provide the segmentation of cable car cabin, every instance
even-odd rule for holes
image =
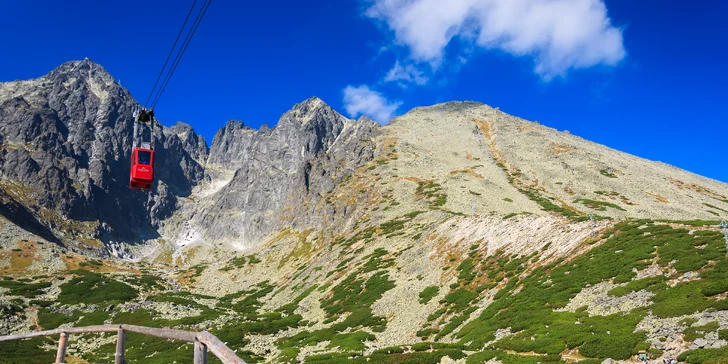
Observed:
[[[147,189],[152,187],[154,176],[153,162],[154,164],[154,150],[143,148],[134,148],[132,152],[130,179],[130,188],[136,188]]]

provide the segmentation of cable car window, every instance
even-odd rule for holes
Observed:
[[[138,163],[140,164],[149,165],[150,163],[151,156],[151,152],[145,151],[138,151]]]

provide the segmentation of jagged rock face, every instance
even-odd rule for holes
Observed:
[[[0,83],[0,132],[2,144],[0,151],[0,173],[4,182],[3,188],[23,188],[25,193],[12,195],[22,204],[31,208],[39,222],[51,228],[68,232],[69,228],[60,222],[68,218],[78,221],[99,221],[95,226],[85,226],[92,231],[70,231],[74,235],[133,240],[138,237],[154,233],[154,225],[174,211],[176,196],[189,194],[192,187],[204,177],[203,169],[196,160],[205,160],[207,152],[205,141],[181,125],[166,131],[156,130],[157,159],[166,162],[157,164],[157,183],[152,194],[128,189],[130,163],[129,158],[132,145],[132,110],[138,104],[122,86],[99,65],[87,60],[66,63],[44,76],[34,80]]]
[[[210,197],[212,204],[201,206],[196,223],[205,233],[206,240],[232,240],[246,245],[257,241],[267,234],[287,226],[301,226],[319,223],[320,219],[304,213],[325,193],[333,189],[339,180],[373,156],[371,146],[361,141],[372,136],[378,129],[378,124],[366,118],[356,121],[346,119],[316,97],[296,105],[281,117],[275,128],[257,131],[246,127],[241,122],[229,122],[215,137],[207,165],[236,170],[230,182],[222,189]]]
[[[379,124],[365,118],[355,121],[346,119],[317,98],[307,99],[282,116],[275,128],[252,129],[232,120],[216,134],[211,148],[189,125],[180,122],[169,128],[155,130],[156,146],[156,182],[152,194],[128,189],[129,157],[132,145],[132,111],[137,104],[130,94],[99,65],[87,60],[66,63],[45,76],[34,80],[0,83],[0,169],[7,192],[8,215],[19,216],[17,206],[26,206],[37,223],[59,233],[70,233],[70,238],[103,238],[107,241],[135,242],[155,237],[160,223],[178,211],[178,197],[189,195],[199,182],[224,181],[225,187],[194,210],[194,225],[205,232],[208,240],[232,239],[253,242],[270,232],[288,225],[299,226],[320,224],[322,220],[308,213],[323,194],[335,188],[337,182],[374,156],[372,144],[362,142],[376,133]],[[61,223],[66,220],[92,222],[85,225]]]
[[[196,161],[200,164],[204,164],[208,157],[209,149],[203,136],[197,135],[193,128],[188,124],[182,122],[178,122],[171,127],[166,129],[169,133],[176,135],[181,143],[182,149],[186,152]]]
[[[225,126],[218,131],[214,137],[207,163],[208,168],[212,169],[219,168],[231,171],[233,172],[247,163],[249,159],[249,152],[252,148],[252,145],[258,142],[260,138],[269,135],[269,130],[263,131],[258,131],[246,126],[241,121],[229,121]]]

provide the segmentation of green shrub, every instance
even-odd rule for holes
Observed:
[[[460,288],[446,295],[442,302],[449,306],[454,310],[458,312],[463,311],[476,297],[477,299],[477,294],[464,288]]]
[[[462,344],[452,343],[442,343],[424,342],[416,343],[411,346],[412,351],[425,351],[430,350],[449,349],[464,350],[464,346]]]
[[[80,313],[77,311],[70,316],[60,313],[53,312],[48,309],[39,309],[37,314],[39,325],[44,329],[54,329],[64,324],[69,323],[73,323],[80,317]]]
[[[637,337],[632,336],[610,335],[596,335],[586,339],[584,343],[579,349],[580,353],[585,356],[595,358],[611,358],[617,360],[624,360],[628,359],[633,355],[639,353],[636,347],[640,342]]]
[[[701,349],[688,351],[679,355],[677,359],[680,362],[684,362],[690,364],[722,364],[728,362],[728,347],[724,347],[719,349]]]
[[[450,334],[466,320],[470,317],[470,316],[476,309],[476,307],[469,307],[460,315],[453,317],[450,321],[438,334],[435,338],[435,341],[439,341],[441,338]]]
[[[607,177],[612,178],[617,178],[617,174],[616,176],[614,173],[607,169],[602,169],[601,171],[600,169],[600,174],[601,174]]]
[[[42,349],[43,345],[52,347],[58,344],[51,339],[43,337],[24,340],[20,340],[8,341],[0,343],[0,363],[47,364],[55,361],[55,350]]]
[[[539,204],[544,211],[548,211],[558,213],[564,216],[571,217],[577,217],[577,213],[568,208],[556,205],[547,197],[539,195],[539,192],[533,189],[519,189],[519,191],[527,196],[531,200]]]
[[[29,303],[31,305],[35,305],[44,308],[51,306],[53,303],[54,302],[50,301],[32,300],[30,300]]]
[[[666,288],[667,286],[665,282],[666,278],[663,276],[654,277],[646,278],[629,282],[627,285],[619,287],[613,289],[608,292],[609,295],[618,296],[624,296],[632,292],[639,291],[645,289],[651,288],[651,290],[663,288]]]
[[[11,289],[7,294],[15,296],[22,296],[28,298],[33,298],[39,295],[43,294],[43,290],[53,285],[49,282],[29,283],[24,283],[16,281],[0,281],[0,287]]]
[[[425,213],[425,211],[414,211],[409,213],[408,213],[404,215],[406,217],[411,219],[419,215],[420,214]]]
[[[713,321],[706,324],[706,325],[694,327],[692,326],[685,329],[684,334],[685,335],[684,340],[690,342],[694,341],[699,338],[704,337],[707,333],[712,332],[718,331],[719,327],[719,323],[717,321]]]
[[[398,346],[393,346],[395,347],[389,347],[381,349],[376,350],[371,354],[394,354],[403,353],[404,349]]]
[[[108,278],[101,274],[85,271],[73,271],[78,275],[68,282],[60,285],[61,291],[57,299],[58,302],[64,304],[93,304],[123,302],[131,301],[137,297],[137,291],[127,284]]]
[[[498,350],[492,350],[488,351],[479,352],[467,357],[466,362],[468,364],[481,364],[492,359],[496,359],[505,364],[540,364],[563,363],[561,360],[560,355],[536,356],[523,356],[515,354],[511,354]],[[592,364],[585,360],[581,360],[579,364]],[[594,364],[599,364],[600,362]]]
[[[473,259],[469,257],[462,261],[460,265],[455,269],[459,271],[458,279],[465,281],[465,284],[469,284],[475,277],[473,270],[474,268]]]
[[[419,295],[420,298],[419,301],[422,304],[426,304],[433,298],[439,294],[439,287],[437,286],[429,286],[422,290]]]
[[[439,330],[432,328],[427,328],[419,330],[418,330],[415,335],[423,339],[426,339],[435,334],[439,332]]]
[[[667,317],[673,317],[691,314],[704,310],[711,306],[711,302],[705,298],[698,288],[701,283],[693,282],[683,282],[674,287],[657,292],[653,300],[653,312],[656,316],[664,318]]]
[[[380,298],[388,290],[395,287],[394,282],[388,279],[388,275],[384,272],[378,272],[369,278],[366,282],[362,279],[357,277],[357,273],[352,274],[331,290],[333,294],[331,298],[323,300],[320,304],[329,315],[345,312],[352,312],[362,307],[369,307]]]
[[[591,200],[581,198],[583,199],[578,199],[573,202],[580,203],[592,209],[600,211],[606,211],[607,207],[612,208],[623,211],[627,211],[618,205],[608,202]]]
[[[313,355],[307,357],[305,363],[328,364],[365,364],[369,363],[386,364],[439,364],[443,357],[447,356],[453,359],[460,359],[466,356],[462,351],[455,349],[440,349],[432,352],[394,353],[389,354],[378,351],[367,357],[360,356],[355,353],[336,353]]]
[[[193,344],[152,337],[140,334],[130,332],[126,334],[126,344],[125,359],[128,364],[163,364],[176,362],[179,363],[190,361],[190,355],[193,350]],[[82,357],[88,361],[95,363],[113,362],[116,342],[103,345],[92,353],[88,353]]]

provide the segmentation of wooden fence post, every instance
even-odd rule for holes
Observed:
[[[194,343],[194,364],[207,364],[207,351],[211,353],[226,364],[246,364],[227,345],[213,335],[206,331],[200,332],[193,332],[180,330],[156,328],[121,324],[123,325],[96,325],[81,327],[69,327],[19,334],[0,336],[0,343],[8,341],[55,335],[60,334],[57,354],[54,364],[64,364],[71,334],[78,334],[102,332],[107,333],[117,332],[117,340],[115,360],[115,364],[124,364],[124,357],[126,332],[134,333],[172,340]]]
[[[124,364],[125,336],[125,331],[119,326],[117,333],[117,338],[115,358],[115,364]]]
[[[194,343],[194,364],[207,364],[207,346],[198,340],[197,339]]]
[[[64,332],[60,333],[59,343],[55,364],[64,364],[65,362],[65,357],[67,349],[68,341],[68,334]]]

